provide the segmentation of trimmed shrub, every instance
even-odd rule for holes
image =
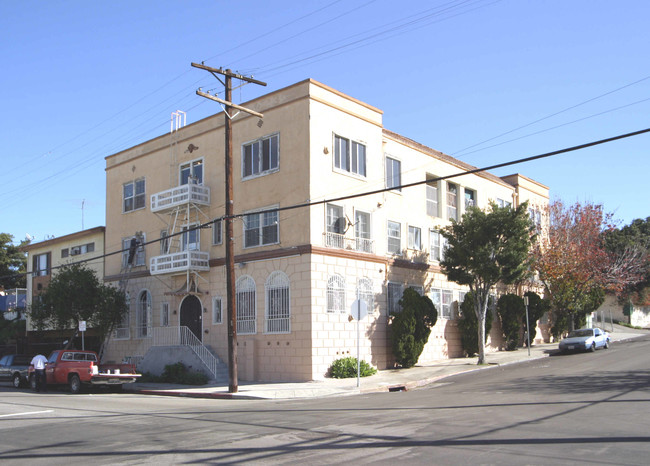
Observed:
[[[520,332],[522,328],[522,322],[525,322],[525,307],[523,298],[513,294],[505,294],[498,299],[497,306],[497,311],[501,321],[501,325],[504,337],[506,349],[508,351],[516,350],[519,343],[520,336]]]
[[[402,311],[391,314],[390,327],[393,353],[398,364],[405,368],[414,366],[417,362],[429,337],[431,330],[437,320],[437,310],[429,297],[419,295],[413,288],[407,288],[399,302]]]
[[[351,378],[357,376],[357,358],[353,357],[346,357],[335,360],[330,367],[329,372],[330,377],[335,378]],[[373,375],[378,371],[365,361],[361,359],[360,364],[359,373],[361,377],[365,377]]]

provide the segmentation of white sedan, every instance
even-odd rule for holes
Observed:
[[[598,348],[603,348],[607,349],[609,347],[610,339],[609,333],[599,328],[585,328],[570,332],[570,334],[559,343],[559,349],[561,352],[576,351],[594,351]]]

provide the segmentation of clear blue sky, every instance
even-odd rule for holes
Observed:
[[[171,111],[186,110],[189,124],[218,111],[218,105],[194,95],[197,88],[222,90],[211,75],[190,67],[192,61],[230,68],[269,83],[267,88],[250,85],[233,94],[239,103],[310,77],[383,110],[386,128],[477,166],[486,166],[650,127],[650,85],[649,34],[650,2],[643,0],[433,0],[207,1],[4,1],[0,2],[1,63],[0,86],[0,151],[2,164],[0,231],[12,234],[16,243],[28,233],[37,241],[78,231],[84,229],[106,224],[104,157],[169,131]],[[650,216],[648,134],[594,148],[504,169],[499,175],[520,172],[550,187],[552,196],[573,204],[576,200],[601,203],[623,223]]]

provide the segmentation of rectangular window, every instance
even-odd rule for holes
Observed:
[[[33,258],[33,269],[32,267],[33,276],[45,276],[50,275],[50,270],[51,264],[50,253],[45,253],[43,254],[35,255]]]
[[[244,247],[252,247],[278,243],[279,241],[279,223],[277,210],[270,212],[266,212],[254,213],[245,215],[243,219],[244,233]]]
[[[401,224],[397,222],[389,221],[387,223],[387,233],[388,243],[387,250],[389,254],[401,254]]]
[[[401,191],[401,161],[388,157],[387,156],[385,160],[386,170],[386,187]]]
[[[364,144],[334,135],[334,165],[337,169],[365,177],[366,175],[366,147]]]
[[[197,184],[199,185],[203,184],[203,159],[197,160],[180,165],[180,174],[179,185],[193,184]]]
[[[451,183],[447,183],[447,216],[449,220],[458,220],[458,185]]]
[[[498,198],[496,200],[498,207],[502,208],[507,207],[511,207],[511,202]]]
[[[223,222],[222,220],[218,220],[213,223],[212,228],[212,243],[213,245],[217,245],[222,244]]]
[[[274,134],[243,145],[242,152],[242,177],[245,178],[262,175],[279,170],[279,134]]]
[[[401,312],[401,307],[399,304],[403,294],[402,285],[398,283],[390,283],[389,281],[387,288],[387,293],[388,315]]]
[[[355,230],[356,250],[361,252],[372,253],[373,251],[370,228],[370,214],[368,213],[356,210],[355,213]]]
[[[61,258],[65,258],[69,256],[69,249],[67,248],[65,248],[61,250]]]
[[[145,252],[145,248],[140,244],[136,244],[132,265],[135,266],[144,266],[146,261]],[[134,237],[122,238],[122,267],[127,267],[131,246],[131,240],[136,239],[135,235]],[[146,242],[144,235],[141,241]]]
[[[465,201],[465,206],[466,210],[468,208],[477,206],[476,190],[475,192],[474,190],[467,188],[464,189]]]
[[[168,236],[168,231],[166,230],[161,230],[160,235],[161,240],[160,243],[160,253],[161,255],[165,255],[169,253],[170,239]]]
[[[451,319],[453,318],[453,293],[451,290],[431,289],[431,299],[436,308],[438,312],[438,316],[442,318]]]
[[[123,213],[141,209],[145,207],[145,179],[144,178],[123,184]]]
[[[222,297],[214,297],[212,301],[212,324],[222,324],[223,321],[222,316]]]
[[[168,327],[169,325],[169,304],[168,302],[165,302],[161,303],[161,315],[160,320],[162,328],[163,327]]]
[[[194,225],[192,226],[186,226],[182,228],[183,232],[181,236],[181,251],[192,251],[200,249],[200,229]]]
[[[343,212],[343,207],[331,204],[327,204],[327,232],[332,233],[343,234],[346,225],[345,218]]]
[[[446,245],[446,240],[440,232],[434,230],[430,230],[430,240],[429,244],[430,258],[431,261],[440,261],[444,260],[444,249]]]
[[[439,197],[438,188],[438,181],[428,181],[426,185],[426,201],[427,215],[436,217],[440,217],[439,210],[439,206],[438,195]]]
[[[424,296],[424,287],[420,285],[409,285],[409,288],[411,288],[417,292],[420,296]]]
[[[413,226],[408,226],[408,248],[415,250],[422,250],[421,233],[421,229]]]

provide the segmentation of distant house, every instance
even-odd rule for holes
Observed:
[[[361,357],[381,369],[393,366],[388,330],[389,314],[399,311],[399,301],[406,286],[432,297],[440,316],[421,358],[420,363],[463,354],[456,322],[458,305],[468,289],[448,281],[439,266],[445,245],[439,229],[460,218],[469,206],[486,207],[491,200],[505,206],[529,201],[533,216],[548,204],[548,187],[519,174],[501,178],[487,172],[442,179],[475,168],[383,127],[383,111],[313,80],[305,80],[244,104],[265,116],[263,120],[243,113],[233,119],[235,234],[228,238],[221,219],[225,213],[224,138],[224,113],[209,117],[106,158],[107,203],[106,250],[123,250],[123,254],[106,257],[106,282],[125,285],[132,309],[116,332],[107,353],[109,359],[142,358],[150,348],[191,333],[194,342],[223,361],[227,360],[227,304],[225,258],[225,242],[234,241],[236,269],[236,308],[238,343],[238,372],[241,380],[302,381],[323,378],[334,359],[356,354],[357,336],[355,323],[349,321],[350,307],[357,296],[368,304],[369,314],[361,323]],[[320,203],[289,210],[283,208],[315,202]],[[356,197],[352,196],[383,189],[380,193]],[[414,187],[400,187],[413,182],[424,182]]]
[[[95,272],[101,282],[104,276],[104,241],[105,227],[101,226],[55,238],[22,246],[22,250],[27,252],[27,280],[26,299],[28,308],[39,294],[46,289],[51,279],[61,266],[79,261],[84,261],[86,266]],[[49,330],[40,335],[40,340],[59,340],[70,336],[70,332],[64,332]],[[27,334],[34,336],[35,329],[28,316],[27,321]]]

